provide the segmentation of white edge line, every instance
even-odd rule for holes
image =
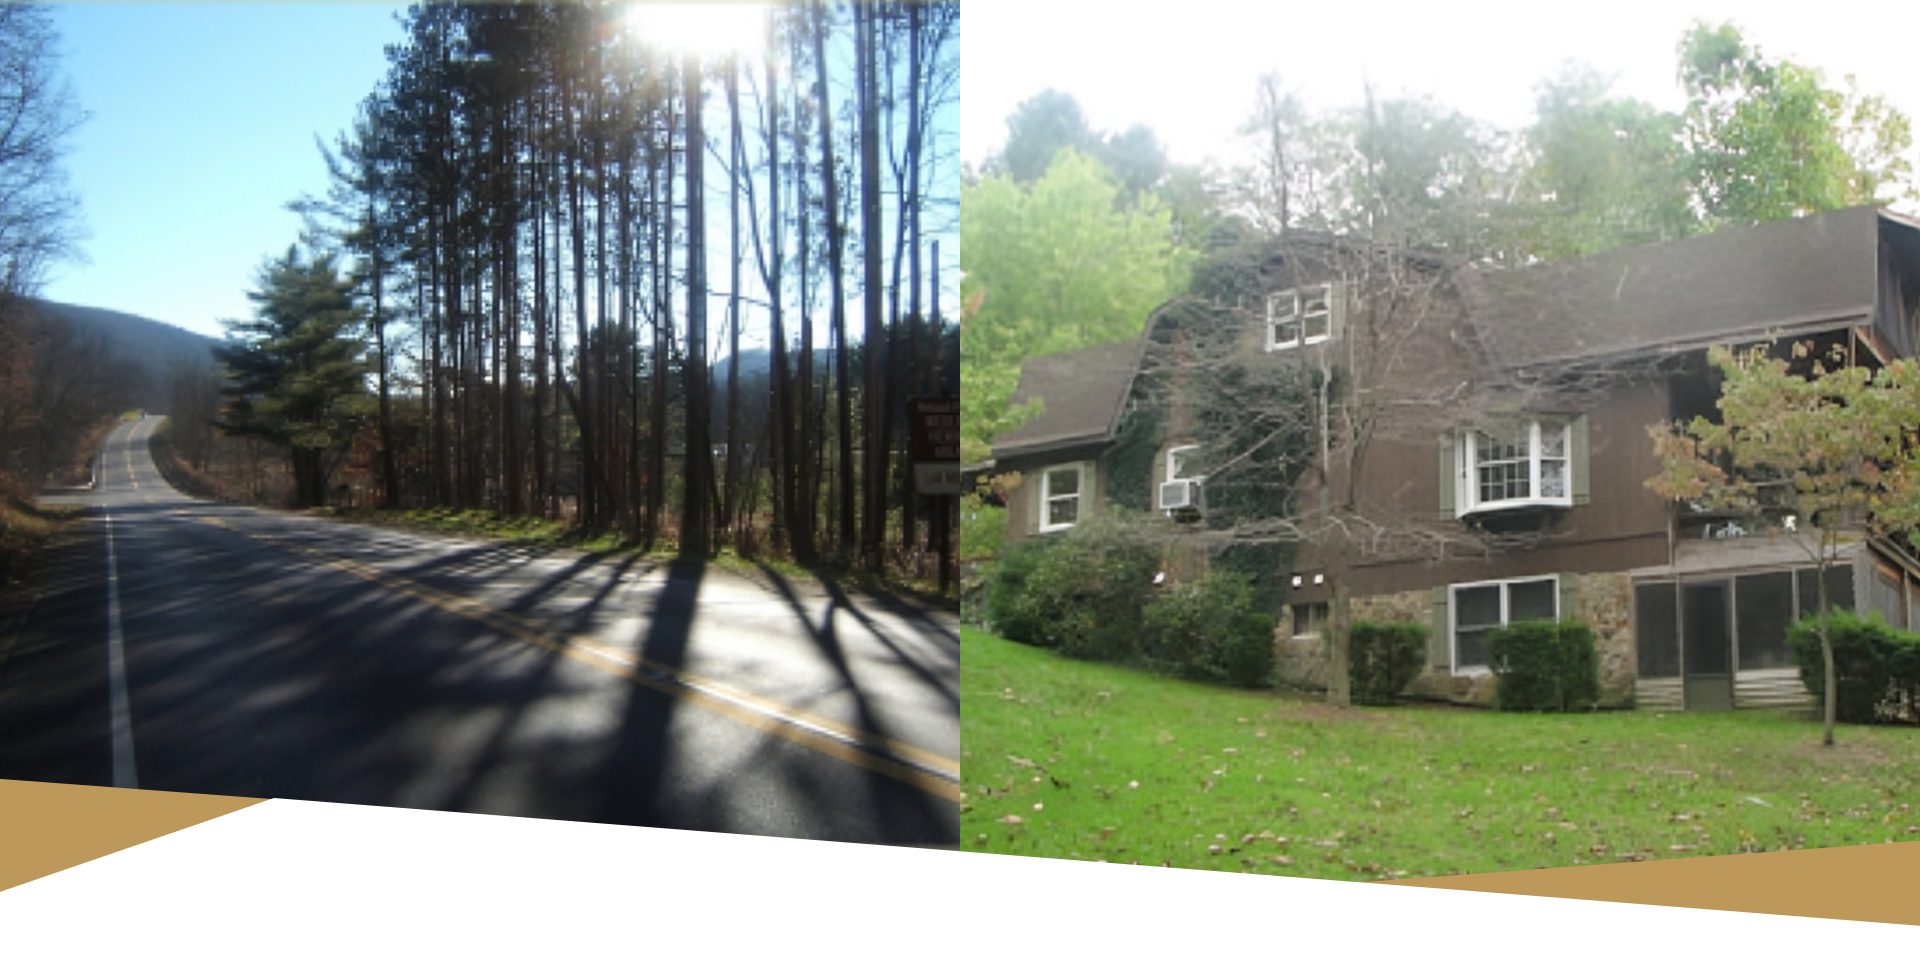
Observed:
[[[131,724],[129,697],[125,670],[124,647],[119,600],[116,558],[111,513],[102,507],[107,536],[108,598],[108,674],[112,752],[112,780],[114,787],[138,787]]]

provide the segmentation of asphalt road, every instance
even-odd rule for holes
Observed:
[[[247,796],[277,797],[869,842],[950,845],[957,842],[959,725],[957,616],[896,600],[849,593],[819,582],[627,556],[548,553],[193,500],[168,487],[152,463],[146,441],[159,419],[150,417],[119,426],[104,444],[94,488],[46,499],[92,506],[94,514],[66,534],[39,603],[0,669],[0,777]]]

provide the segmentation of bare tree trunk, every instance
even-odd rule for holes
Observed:
[[[795,423],[784,314],[784,235],[780,191],[780,100],[775,55],[776,21],[770,9],[764,67],[766,86],[765,142],[768,161],[768,247],[770,258],[765,279],[769,300],[771,349],[769,437],[763,437],[772,443],[770,473],[772,478],[773,540],[776,547],[784,542],[792,557],[807,560],[810,539],[805,536],[801,512],[793,502],[793,440],[789,433]]]
[[[907,165],[908,180],[901,207],[908,217],[904,235],[908,249],[910,298],[908,311],[907,394],[910,399],[926,393],[920,378],[922,355],[919,336],[923,329],[920,249],[922,204],[921,191],[923,104],[921,30],[923,8],[916,3],[907,7],[909,56]],[[902,551],[911,553],[916,546],[919,498],[911,462],[903,464]]]
[[[391,510],[400,506],[400,487],[394,447],[389,375],[390,360],[386,340],[386,319],[383,295],[385,269],[382,257],[383,233],[376,222],[375,204],[369,196],[367,215],[371,240],[370,283],[372,306],[372,325],[375,337],[378,368],[379,429],[381,442],[381,463],[383,486],[383,506]]]
[[[547,436],[545,411],[549,392],[547,369],[547,302],[544,243],[544,213],[546,186],[543,155],[537,136],[530,136],[529,140],[533,182],[530,186],[534,281],[533,313],[534,323],[534,391],[531,407],[533,486],[533,511],[551,516],[550,498],[552,483],[548,476]],[[529,113],[529,126],[534,125]]]
[[[739,448],[739,367],[741,246],[740,241],[739,198],[744,167],[738,89],[739,66],[737,58],[729,58],[727,79],[727,95],[730,125],[729,160],[729,243],[730,247],[729,318],[729,348],[727,386],[726,454],[721,515],[723,529],[736,532],[738,458]]]
[[[706,359],[706,302],[703,162],[705,153],[702,120],[702,81],[698,57],[683,53],[683,70],[687,141],[686,159],[687,255],[687,347],[683,383],[686,398],[684,494],[680,543],[682,554],[698,557],[709,553],[709,485],[712,480]]]
[[[863,401],[863,436],[865,450],[861,552],[867,571],[878,573],[884,568],[883,549],[887,502],[889,390],[888,333],[884,317],[883,242],[879,118],[874,8],[858,3],[854,8],[858,71],[859,136],[862,218],[863,292],[865,316]]]
[[[842,224],[831,120],[831,97],[825,48],[828,12],[823,2],[814,2],[813,44],[818,91],[821,103],[817,112],[821,143],[821,165],[826,223],[829,245],[830,317],[835,349],[835,370],[837,382],[838,448],[837,539],[842,556],[853,553],[855,538],[851,403],[847,376],[850,368],[846,337],[843,254],[846,232]]]
[[[1818,594],[1819,632],[1824,676],[1822,698],[1823,725],[1822,730],[1822,745],[1828,747],[1834,746],[1834,732],[1837,719],[1837,690],[1838,676],[1829,620],[1830,603],[1827,588],[1827,568],[1833,558],[1824,556],[1816,561],[1816,585]],[[1835,551],[1838,542],[1831,528],[1824,528],[1821,549],[1823,553]]]
[[[798,306],[800,317],[800,345],[797,366],[797,387],[788,404],[796,427],[787,452],[789,489],[788,503],[793,529],[795,557],[810,562],[817,554],[816,516],[819,508],[819,495],[812,443],[821,437],[816,432],[813,392],[814,341],[809,274],[811,269],[811,215],[807,199],[805,128],[800,124],[801,86],[795,84],[791,134],[795,150],[794,182],[799,236]],[[797,65],[800,61],[802,41],[797,29],[790,36],[790,60]]]
[[[573,409],[581,432],[580,524],[591,529],[603,525],[595,486],[599,478],[598,434],[594,410],[597,380],[591,360],[586,309],[586,250],[584,216],[584,195],[578,148],[581,141],[578,105],[573,105],[568,112],[570,143],[574,148],[568,166],[569,214],[572,249],[572,267],[576,346],[575,351],[577,392]],[[576,88],[571,102],[581,98]]]

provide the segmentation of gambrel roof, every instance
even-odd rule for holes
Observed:
[[[1874,206],[1865,206],[1518,268],[1488,268],[1455,263],[1431,254],[1373,248],[1361,241],[1314,233],[1289,233],[1289,241],[1418,260],[1448,275],[1466,310],[1463,338],[1470,337],[1481,366],[1503,373],[1694,350],[1728,342],[1770,340],[1870,325],[1887,350],[1902,356],[1920,353],[1920,223]],[[997,459],[1105,442],[1113,434],[1143,354],[1144,338],[1033,358],[1024,365],[1014,403],[1045,399],[1043,413],[995,441],[992,452]]]

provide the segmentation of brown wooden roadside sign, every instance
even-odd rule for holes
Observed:
[[[917,493],[933,495],[960,493],[960,468],[959,402],[956,397],[915,398],[909,402],[910,432],[909,452],[913,465]]]

